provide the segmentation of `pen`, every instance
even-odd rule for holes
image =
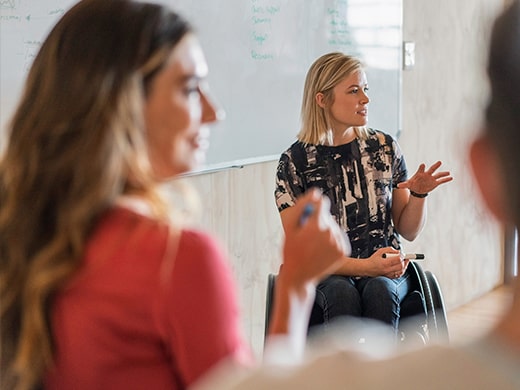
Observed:
[[[404,255],[404,259],[408,259],[421,260],[425,259],[425,258],[424,254],[418,253],[408,253]],[[387,256],[387,255],[386,253],[381,257],[386,258]]]
[[[305,205],[302,215],[300,216],[299,225],[302,226],[303,226],[314,211],[314,206],[310,203]]]

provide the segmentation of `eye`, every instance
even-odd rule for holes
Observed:
[[[191,79],[187,81],[186,82],[183,89],[184,94],[188,97],[191,97],[195,95],[200,95],[201,91],[200,84],[198,79]]]
[[[351,92],[348,93],[352,94],[356,94],[360,91],[359,90],[358,88],[355,88],[349,91]]]
[[[188,97],[189,97],[196,94],[200,94],[200,91],[198,86],[186,86],[184,89],[184,94]]]
[[[369,87],[364,87],[364,89],[363,89],[366,94],[369,90]]]

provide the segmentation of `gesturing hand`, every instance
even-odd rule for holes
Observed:
[[[419,194],[427,194],[442,184],[454,180],[449,171],[444,171],[436,172],[443,162],[438,161],[426,170],[424,162],[420,165],[417,171],[412,177],[405,181],[398,184],[398,189],[408,188],[409,190]]]

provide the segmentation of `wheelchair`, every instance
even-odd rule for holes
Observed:
[[[435,342],[446,343],[449,341],[449,336],[448,325],[444,302],[439,283],[433,273],[429,271],[424,271],[419,263],[411,260],[406,271],[411,279],[411,290],[401,302],[401,323],[406,323],[406,329],[399,329],[400,334],[402,339],[406,338],[406,332],[414,331],[420,334],[423,338],[425,343]],[[274,296],[274,288],[276,280],[276,274],[269,274],[267,282],[266,295],[265,322],[264,337],[267,336],[271,312]]]

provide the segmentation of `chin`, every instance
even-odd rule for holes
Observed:
[[[170,172],[175,172],[169,177],[174,177],[180,175],[188,173],[200,168],[204,165],[206,158],[206,154],[204,150],[196,149],[188,153],[183,157],[185,158],[180,159],[173,163],[171,167]]]
[[[184,174],[189,173],[193,171],[199,167],[199,165],[192,162],[193,163],[186,164],[177,168],[176,170],[176,174],[172,176],[178,176]]]
[[[188,173],[195,168],[191,165],[187,164],[183,163],[184,164],[177,164],[174,166],[164,167],[161,169],[154,169],[154,179],[159,182],[168,181],[174,179],[179,176]]]

